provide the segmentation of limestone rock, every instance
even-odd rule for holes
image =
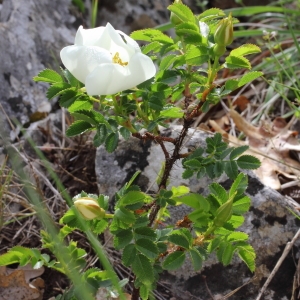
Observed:
[[[236,300],[245,299],[250,300],[256,298],[260,289],[275,265],[287,242],[291,240],[299,228],[299,220],[294,217],[288,209],[293,209],[299,205],[295,202],[283,196],[276,191],[264,186],[254,174],[249,172],[249,182],[247,193],[252,198],[252,205],[249,212],[245,216],[245,222],[240,229],[250,235],[250,243],[255,249],[257,256],[256,263],[257,269],[255,273],[256,279],[251,283],[245,286],[230,298]],[[109,155],[102,146],[98,148],[96,159],[96,171],[100,193],[106,194],[112,197],[116,191],[122,187],[137,170],[143,171],[136,182],[145,190],[156,191],[156,178],[164,158],[159,145],[149,142],[143,143],[133,137],[127,141],[121,141],[116,151]],[[188,262],[180,270],[170,273],[165,272],[162,277],[164,281],[172,284],[174,291],[178,291],[178,299],[191,299],[185,296],[183,291],[188,291],[198,299],[210,299],[202,276],[205,276],[208,287],[214,296],[220,295],[224,296],[252,278],[254,276],[241,261],[236,257],[228,267],[223,267],[213,255],[203,266],[201,272],[195,273]],[[279,272],[272,281],[263,299],[290,299],[295,266],[291,252],[283,264]],[[181,179],[182,166],[179,161],[171,174],[171,185],[187,184],[193,192],[198,192],[205,195],[209,192],[207,188],[211,181],[205,178],[201,180],[192,179],[188,181]],[[182,154],[190,147],[203,145],[207,136],[205,132],[189,130],[190,139],[182,150]],[[180,219],[187,213],[187,209],[181,206],[171,210],[173,223]],[[231,183],[225,176],[218,181],[227,189],[231,188]],[[164,132],[167,136],[172,135],[178,131],[180,127],[173,127]],[[167,144],[169,152],[172,147]]]

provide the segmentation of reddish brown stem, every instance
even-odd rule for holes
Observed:
[[[189,154],[180,154],[180,150],[182,146],[183,142],[194,119],[199,112],[208,95],[213,89],[216,86],[212,85],[211,87],[204,91],[202,96],[202,100],[192,112],[184,117],[184,123],[181,131],[177,139],[159,136],[156,136],[152,134],[147,132],[143,135],[139,133],[134,133],[133,136],[143,140],[154,140],[159,143],[164,153],[165,157],[165,167],[163,175],[161,181],[159,185],[159,190],[166,188],[168,178],[170,177],[170,173],[173,167],[175,162],[179,159],[188,155]],[[149,214],[149,227],[152,226],[159,211],[160,207],[155,201]],[[172,155],[170,156],[165,147],[164,142],[172,142],[175,146]],[[132,295],[132,300],[139,300],[139,290],[134,287]],[[186,89],[185,106],[188,106],[191,98],[191,96]]]
[[[175,139],[173,138],[161,136],[160,135],[156,136],[148,132],[147,132],[144,134],[143,135],[137,132],[138,133],[134,133],[131,135],[142,140],[154,140],[158,142],[159,141],[164,142],[169,142],[175,144]]]

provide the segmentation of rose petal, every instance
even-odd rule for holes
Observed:
[[[68,46],[62,49],[60,53],[61,59],[66,68],[70,71],[75,78],[84,83],[87,77],[99,64],[106,63],[112,63],[112,58],[110,53],[104,49],[99,47],[93,46],[86,47],[84,46],[79,46],[75,45],[73,46]]]
[[[84,29],[80,25],[75,38],[75,45],[66,47],[61,52],[61,58],[64,65],[75,77],[86,85],[86,90],[89,95],[102,95],[113,94],[128,89],[132,88],[155,75],[156,69],[151,59],[142,53],[137,43],[127,35],[120,31],[116,31],[111,24],[107,23],[106,27],[100,27],[92,29]]]
[[[151,59],[142,53],[138,53],[133,55],[130,61],[128,66],[123,66],[116,64],[103,64],[94,69],[92,73],[88,75],[85,82],[87,93],[90,95],[105,95],[112,94],[128,89],[132,88],[141,83],[149,79],[155,75],[156,70],[154,65]]]
[[[155,76],[156,70],[155,66],[151,58],[141,53],[136,53],[136,54],[132,56],[128,66],[132,75],[134,76],[135,82],[133,86],[135,86],[149,79],[154,76]]]
[[[84,29],[81,25],[77,31],[75,38],[75,45],[94,46],[99,45],[99,40],[103,34],[105,27],[99,27],[91,29]]]
[[[88,95],[104,95],[113,94],[121,91],[128,88],[127,80],[125,79],[129,77],[129,69],[117,64],[112,63],[110,64],[103,64],[99,66],[91,73],[87,76],[85,84]]]

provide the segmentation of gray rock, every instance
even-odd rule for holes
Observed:
[[[68,7],[70,0],[64,1],[57,0],[49,1],[30,0],[26,1],[18,0],[4,0],[0,12],[0,93],[0,103],[4,110],[0,109],[0,118],[4,120],[3,110],[11,118],[16,118],[19,122],[23,124],[29,121],[29,116],[36,111],[45,111],[42,107],[48,101],[46,97],[46,85],[39,84],[33,82],[32,77],[36,76],[40,71],[48,67],[59,71],[60,57],[59,59],[59,51],[65,46],[74,42],[75,31],[68,28],[74,21],[74,17],[69,14]]]
[[[255,299],[261,287],[274,267],[286,244],[293,238],[299,227],[299,220],[294,217],[288,209],[294,210],[299,205],[291,199],[284,197],[276,191],[264,186],[253,173],[248,172],[249,182],[247,193],[252,198],[252,205],[249,212],[245,216],[245,222],[239,230],[246,232],[249,236],[250,243],[254,248],[257,255],[256,264],[257,268],[255,273],[256,279],[236,293],[229,299]],[[96,171],[100,193],[106,194],[112,197],[116,191],[124,185],[138,169],[142,172],[136,183],[140,185],[144,191],[148,190],[155,192],[157,188],[156,179],[164,158],[159,145],[149,142],[144,143],[135,138],[131,138],[127,141],[121,141],[116,151],[109,155],[102,146],[98,148],[96,159]],[[188,291],[198,299],[210,299],[204,280],[204,276],[209,289],[215,297],[229,293],[251,279],[253,275],[237,256],[228,267],[223,267],[213,255],[203,266],[202,272],[195,272],[188,261],[181,269],[171,273],[164,272],[162,279],[172,285],[174,292],[178,291],[177,299],[190,299],[190,295],[185,297],[183,291]],[[272,281],[263,298],[264,299],[290,299],[295,266],[291,252],[282,265],[279,272]],[[208,185],[212,181],[206,178],[200,180],[192,179],[188,181],[181,179],[182,167],[179,161],[172,172],[170,185],[188,185],[193,192],[198,192],[204,195],[208,193]],[[191,137],[182,150],[183,154],[188,148],[205,144],[207,134],[198,130],[194,132],[190,129],[189,133]],[[173,224],[189,212],[186,207],[178,206],[171,210]],[[224,176],[219,181],[227,190],[231,185],[230,180]],[[167,135],[174,135],[180,127],[173,127],[163,132]],[[171,150],[172,146],[167,143],[167,151]],[[293,250],[298,251],[298,246]]]

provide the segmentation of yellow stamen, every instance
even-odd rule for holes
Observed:
[[[112,59],[114,63],[116,63],[122,66],[124,66],[128,65],[128,62],[122,62],[121,57],[120,59],[119,54],[117,51],[116,53],[113,57],[113,59]]]

